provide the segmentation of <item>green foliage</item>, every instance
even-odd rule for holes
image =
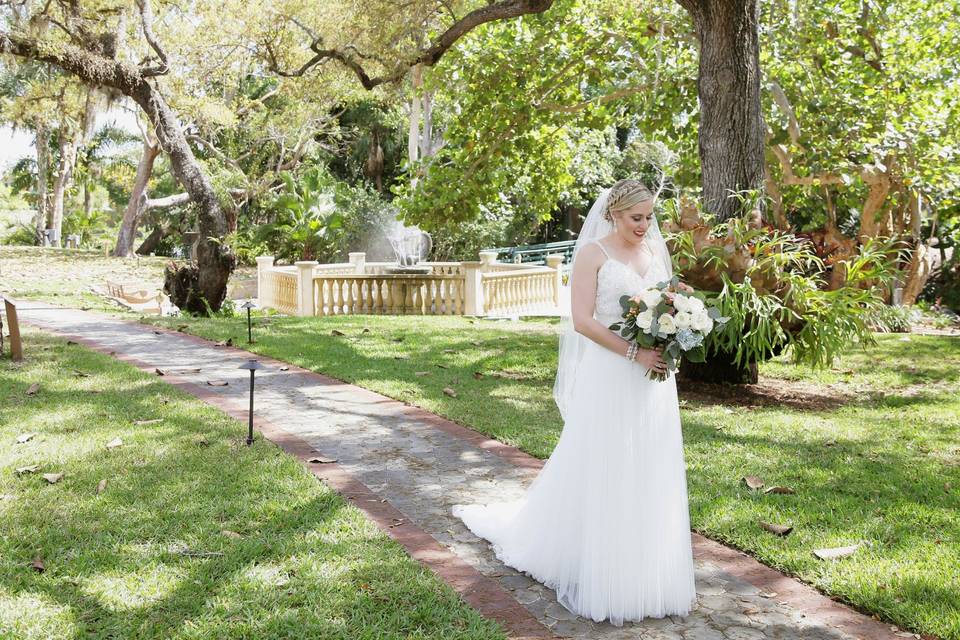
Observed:
[[[267,208],[271,211],[272,221],[260,227],[254,236],[255,241],[268,247],[276,259],[284,261],[311,260],[330,261],[337,252],[339,240],[342,234],[343,216],[335,207],[331,177],[319,167],[311,167],[297,177],[287,171],[280,174],[286,189],[269,203]]]
[[[98,240],[110,238],[112,232],[110,216],[104,210],[93,209],[87,212],[81,208],[67,215],[63,220],[62,237],[64,238],[68,235],[76,234],[81,236],[80,240],[81,246],[88,246],[93,244]]]
[[[708,336],[707,347],[711,352],[734,354],[736,364],[764,361],[782,352],[790,352],[795,361],[814,367],[828,367],[851,344],[872,342],[871,320],[884,306],[884,296],[896,272],[897,253],[889,241],[869,240],[851,258],[834,262],[830,267],[846,271],[846,281],[840,288],[832,290],[827,287],[827,265],[818,257],[810,240],[767,227],[752,227],[744,218],[733,218],[712,228],[709,235],[717,241],[698,248],[691,230],[669,234],[676,260],[690,273],[707,270],[720,274],[720,291],[712,295],[722,314],[731,318],[728,323]],[[675,206],[667,215],[678,215]]]

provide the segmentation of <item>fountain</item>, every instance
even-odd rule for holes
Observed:
[[[433,267],[429,265],[418,265],[420,260],[426,258],[432,247],[432,239],[430,235],[416,227],[407,227],[398,221],[394,222],[385,234],[394,252],[398,264],[385,267],[384,271],[391,274],[426,275],[432,273]]]

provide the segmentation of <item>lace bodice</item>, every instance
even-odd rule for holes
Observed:
[[[611,257],[604,251],[608,258],[601,266],[597,274],[597,280],[596,303],[594,317],[606,326],[613,324],[621,319],[622,309],[619,303],[620,296],[626,295],[633,295],[668,278],[663,264],[658,260],[652,259],[646,274],[642,276],[631,267]]]

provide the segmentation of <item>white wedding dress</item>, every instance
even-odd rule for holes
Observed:
[[[571,612],[598,622],[606,619],[615,626],[649,617],[689,614],[696,600],[683,445],[675,379],[672,375],[663,383],[646,378],[646,369],[588,339],[563,429],[556,448],[521,500],[483,505],[454,505],[453,512],[477,535],[491,542],[497,558],[555,590],[558,601]],[[653,261],[645,277],[609,256],[598,271],[595,317],[607,327],[621,318],[620,296],[635,293],[668,278],[660,261]]]

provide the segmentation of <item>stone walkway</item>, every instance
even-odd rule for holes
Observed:
[[[452,504],[480,502],[520,495],[542,466],[542,462],[475,432],[394,400],[269,358],[259,358],[267,367],[257,374],[256,411],[258,428],[364,511],[411,553],[456,588],[469,603],[504,625],[512,637],[536,638],[569,637],[602,640],[646,639],[719,640],[841,640],[912,637],[843,606],[738,552],[693,533],[698,605],[686,618],[649,619],[619,628],[575,617],[556,602],[553,591],[497,561],[486,542],[472,535],[449,511]],[[151,371],[165,370],[164,379],[245,420],[249,374],[237,368],[252,355],[238,349],[219,347],[195,337],[82,311],[39,309],[31,302],[20,313],[21,320],[55,332]],[[335,463],[317,463],[317,454],[336,459]],[[208,386],[211,380],[228,381],[228,386]]]

